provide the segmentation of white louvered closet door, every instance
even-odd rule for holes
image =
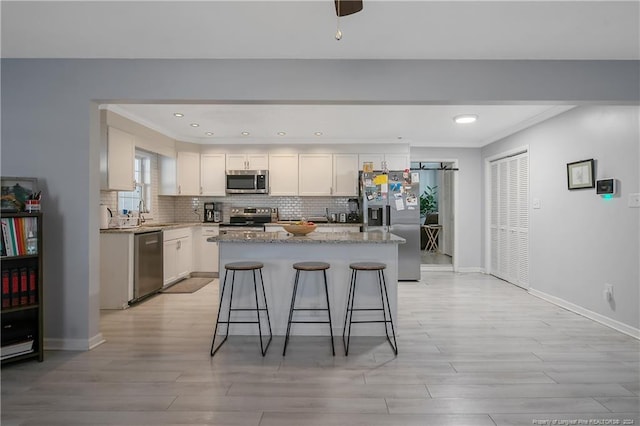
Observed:
[[[529,185],[528,154],[527,152],[492,162],[490,166],[491,179],[490,202],[490,238],[491,274],[524,288],[528,288],[529,270],[528,236],[529,222]]]

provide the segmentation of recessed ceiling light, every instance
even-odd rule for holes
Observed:
[[[478,118],[478,116],[474,114],[466,114],[462,115],[454,116],[453,120],[458,124],[469,124],[475,122]]]
[[[199,127],[199,124],[197,123],[191,123],[190,126],[193,127]]]
[[[321,132],[315,132],[314,135],[319,136],[323,135],[323,133]]]
[[[177,113],[177,112],[173,114],[175,117],[180,118],[184,117],[184,114],[180,113]]]
[[[208,136],[212,136],[215,134],[212,132],[205,132],[205,135]]]
[[[277,133],[279,136],[283,136],[286,135],[286,132],[283,132],[281,131]]]
[[[246,131],[244,131],[241,133],[243,136],[247,136],[251,134],[250,133]]]

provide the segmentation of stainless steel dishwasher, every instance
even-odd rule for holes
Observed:
[[[136,233],[134,236],[134,284],[133,282],[134,301],[139,300],[156,292],[162,288],[163,284],[163,242],[162,231],[153,231],[144,233]]]

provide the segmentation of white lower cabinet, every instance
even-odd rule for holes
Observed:
[[[126,309],[129,305],[129,301],[133,299],[134,249],[133,233],[101,233],[100,238],[100,309]]]
[[[189,275],[193,269],[192,228],[180,228],[163,231],[163,264],[164,274],[163,285],[165,286],[185,277]]]
[[[219,254],[218,246],[218,242],[208,242],[207,239],[219,235],[219,227],[214,225],[215,226],[202,226],[194,229],[194,247],[196,247],[197,253],[193,253],[196,260],[195,271],[200,272],[218,272],[219,270],[218,258]]]

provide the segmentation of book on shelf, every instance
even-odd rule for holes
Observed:
[[[7,308],[11,307],[11,298],[10,273],[8,269],[2,271],[2,276],[1,274],[2,280],[2,308]]]
[[[25,266],[17,268],[6,268],[1,270],[2,288],[2,308],[4,309],[22,306],[34,305],[38,303],[38,271],[37,267],[31,266]]]
[[[10,270],[10,278],[11,300],[11,307],[15,307],[20,305],[20,277],[18,269],[15,268]]]
[[[6,218],[0,218],[0,223],[2,231],[2,256],[21,256],[35,253],[28,253],[28,247],[27,240],[30,236],[37,237],[37,217],[8,217]]]
[[[38,278],[37,269],[32,267],[28,269],[28,303],[30,305],[36,304],[38,297],[37,298],[38,293],[37,282]]]
[[[21,355],[30,353],[34,351],[33,346],[34,341],[32,339],[5,345],[0,347],[0,360],[2,360],[13,357]]]

